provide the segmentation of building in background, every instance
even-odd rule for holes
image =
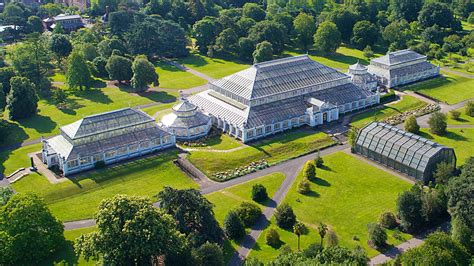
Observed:
[[[139,156],[170,147],[175,146],[175,140],[174,136],[161,129],[155,122],[154,118],[139,110],[128,108],[113,111],[90,116],[86,117],[71,124],[61,127],[59,135],[47,140],[43,140],[42,160],[49,168],[57,166],[64,175],[75,173],[85,170],[94,168],[97,164],[108,164]]]
[[[390,125],[379,122],[373,122],[361,129],[358,135],[354,148],[355,152],[405,174],[413,178],[426,184],[433,180],[433,175],[439,163],[444,162],[451,164],[454,170],[456,166],[456,156],[453,149],[439,144],[417,135],[409,133]]]
[[[91,5],[90,0],[58,0],[57,3],[60,3],[70,7],[77,7],[82,12],[86,9],[90,7],[91,7]]]
[[[59,23],[65,31],[68,32],[74,31],[80,28],[83,28],[85,25],[81,16],[79,15],[69,15],[61,14],[52,18],[47,18],[43,20],[44,24],[45,24],[47,29],[50,30],[54,30],[55,26],[56,27]]]
[[[377,81],[376,77],[368,72],[368,68],[365,66],[359,63],[359,60],[356,64],[350,65],[347,73],[351,78],[352,83],[360,87],[373,92],[376,92],[378,87]]]
[[[304,125],[315,126],[337,120],[341,114],[368,107],[379,103],[380,99],[378,94],[354,85],[351,81],[349,76],[312,60],[306,55],[285,58],[256,64],[245,70],[209,83],[209,89],[189,98],[199,109],[211,116],[214,125],[231,135],[245,142]]]
[[[385,55],[371,60],[368,68],[368,72],[375,75],[377,78],[379,83],[389,88],[407,84],[434,77],[439,76],[440,72],[440,67],[432,64],[427,61],[427,57],[407,49],[393,52],[389,52]]]

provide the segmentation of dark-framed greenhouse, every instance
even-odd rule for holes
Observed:
[[[405,174],[418,180],[422,181],[426,184],[432,180],[433,174],[439,163],[444,162],[448,163],[456,168],[456,156],[453,149],[439,144],[417,135],[409,133],[390,125],[379,122],[373,122],[360,130],[357,137],[354,148],[355,152]]]

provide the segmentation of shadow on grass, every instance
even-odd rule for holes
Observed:
[[[42,133],[49,133],[56,128],[57,124],[56,122],[55,122],[49,117],[38,114],[34,116],[26,119],[22,119],[17,122],[23,127],[35,129],[37,132]]]
[[[22,128],[16,123],[1,119],[0,122],[0,131],[4,132],[0,138],[0,147],[7,146],[15,146],[14,143],[19,143],[29,138],[28,137],[28,136]]]
[[[311,182],[317,185],[327,187],[331,186],[331,184],[327,181],[321,178],[317,177],[316,178],[314,181]]]
[[[445,134],[440,136],[451,140],[458,141],[466,141],[469,139],[464,136],[455,132],[451,131],[447,131]],[[434,138],[432,135],[433,133],[420,132],[417,134],[427,139],[433,140]],[[461,132],[462,134],[462,130],[461,128]]]
[[[91,90],[81,91],[77,91],[73,93],[75,96],[89,100],[93,102],[96,102],[106,104],[112,103],[112,100],[100,89],[89,89]]]
[[[328,171],[335,172],[333,169],[326,165],[321,165],[323,166],[317,167],[323,170]]]
[[[59,250],[52,254],[51,257],[39,264],[40,265],[57,265],[59,262],[59,265],[78,265],[78,258],[74,250],[74,242],[72,241],[67,240],[60,246]]]
[[[208,63],[210,62],[206,61],[206,58],[198,54],[194,53],[184,58],[178,60],[179,63],[187,65],[192,68],[195,67],[200,67],[210,64]],[[235,57],[222,55],[220,56],[211,58],[207,58],[207,60],[209,60],[213,62],[214,63],[225,65],[227,62],[231,62],[239,64],[248,64],[248,62],[246,62],[242,61]]]
[[[304,194],[306,196],[315,198],[319,198],[320,196],[321,195],[317,192],[313,190],[310,190],[310,191]]]
[[[360,58],[353,56],[346,55],[339,53],[326,54],[314,50],[304,51],[302,49],[298,48],[293,48],[288,50],[288,52],[300,54],[307,54],[311,56],[322,57],[326,58],[326,59],[349,65],[357,63],[358,61],[364,65],[368,65],[369,61],[364,58]],[[286,53],[281,54],[285,57],[292,56],[292,54]]]
[[[177,67],[172,65],[165,62],[159,61],[152,62],[156,68],[159,68],[164,71],[173,72],[185,72],[185,71]]]

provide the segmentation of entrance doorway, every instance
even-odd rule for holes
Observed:
[[[323,113],[323,123],[326,122],[327,122],[327,112]]]

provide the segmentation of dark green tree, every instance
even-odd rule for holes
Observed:
[[[133,76],[131,80],[131,84],[134,89],[142,91],[147,89],[148,85],[152,83],[159,85],[158,79],[158,75],[155,70],[154,65],[147,60],[146,56],[141,55],[136,57],[132,65]]]
[[[273,50],[274,54],[280,54],[284,49],[287,38],[284,26],[276,22],[272,21],[265,20],[260,22],[259,22],[254,26],[250,29],[248,37],[256,43],[260,43],[264,41],[271,43]]]
[[[296,221],[296,217],[294,213],[292,208],[286,203],[283,203],[277,207],[275,213],[276,223],[279,227],[284,229],[291,230],[294,225]]]
[[[416,134],[419,132],[420,127],[417,122],[416,116],[412,115],[411,115],[405,120],[404,125],[404,127],[405,131]]]
[[[379,34],[379,30],[376,25],[368,21],[364,20],[363,21],[359,21],[354,25],[352,38],[351,39],[351,43],[355,46],[360,49],[362,49],[365,47],[374,45],[377,41]]]
[[[310,160],[306,162],[303,169],[303,177],[308,180],[314,180],[316,177],[316,166],[314,161],[312,160]]]
[[[385,231],[379,224],[375,223],[370,223],[372,224],[368,224],[368,234],[369,236],[368,241],[369,245],[370,245],[377,248],[381,248],[385,246],[386,244],[387,238],[387,234]]]
[[[463,245],[466,249],[472,253],[474,250],[474,237],[473,239],[474,234],[473,230],[469,228],[463,220],[462,218],[455,218],[451,220],[451,236],[453,240],[458,242]]]
[[[11,87],[10,91],[7,97],[7,108],[9,112],[9,118],[12,120],[16,120],[29,117],[37,113],[38,100],[39,100],[35,90],[35,86],[28,78],[22,77],[13,77],[10,81]]]
[[[14,193],[13,189],[9,186],[5,187],[0,187],[0,207],[5,205],[14,194]]]
[[[32,16],[28,17],[28,24],[27,22],[28,27],[28,31],[31,33],[33,32],[42,33],[44,29],[43,27],[43,23],[40,17],[36,16]]]
[[[0,70],[0,83],[2,86],[3,91],[6,97],[6,94],[7,96],[10,90],[10,79],[15,76],[16,76],[15,69],[12,67],[1,67]]]
[[[266,242],[266,244],[272,247],[278,247],[281,243],[280,237],[277,230],[273,228],[269,228],[265,236]]]
[[[201,20],[196,22],[193,26],[193,35],[196,40],[196,44],[198,48],[201,53],[207,53],[208,48],[213,42],[217,37],[220,32],[220,26],[217,21],[216,17],[205,17]]]
[[[238,35],[242,37],[243,37],[247,36],[249,31],[256,23],[253,19],[245,17],[242,17],[241,19],[236,22],[237,32]]]
[[[423,28],[433,27],[435,24],[442,28],[452,28],[456,26],[456,20],[452,11],[448,4],[437,2],[431,2],[425,4],[419,13],[418,20]]]
[[[293,20],[294,28],[298,40],[303,49],[307,51],[313,44],[313,37],[316,31],[316,24],[314,20],[313,16],[309,15],[305,13],[302,12]]]
[[[421,193],[417,191],[409,190],[410,191],[405,191],[400,195],[398,196],[397,203],[397,210],[398,216],[400,220],[400,224],[403,230],[407,232],[413,232],[419,230],[423,223],[423,218],[421,213],[422,205],[421,197]]]
[[[103,78],[108,77],[108,73],[106,68],[107,60],[107,59],[101,56],[97,57],[96,57],[92,62],[94,66],[94,76],[101,78]]]
[[[298,221],[294,224],[293,228],[293,232],[296,236],[297,234],[298,242],[298,246],[297,244],[298,250],[299,252],[300,250],[300,239],[301,235],[305,234],[307,230],[307,229],[303,223],[299,221]]]
[[[303,178],[298,184],[297,189],[298,193],[303,194],[307,194],[311,191],[310,184],[308,180],[309,179]]]
[[[109,13],[108,24],[110,28],[110,32],[114,35],[121,35],[127,31],[129,29],[133,22],[133,13],[128,11],[121,10],[119,11]]]
[[[386,211],[381,214],[379,218],[379,224],[383,227],[389,229],[394,229],[398,224],[396,217],[391,211]]]
[[[403,19],[409,22],[416,20],[418,16],[418,13],[421,9],[423,5],[423,1],[421,0],[390,0],[390,4],[389,9],[390,10],[392,14],[391,15],[398,20]]]
[[[268,199],[268,195],[265,187],[261,184],[256,184],[252,186],[252,190],[251,194],[252,200],[256,201],[257,202],[263,202],[267,200]]]
[[[430,132],[431,132],[437,135],[443,135],[446,133],[447,123],[447,119],[445,114],[440,112],[434,112],[429,119],[428,124],[430,127]]]
[[[103,57],[105,58],[109,58],[112,54],[112,50],[117,50],[121,52],[121,53],[125,53],[126,51],[125,45],[122,41],[117,38],[112,38],[108,39],[105,39],[99,42],[97,46],[98,53]]]
[[[258,63],[271,60],[273,56],[273,47],[271,43],[267,41],[263,41],[263,42],[257,44],[257,45],[254,52],[253,53],[254,63]]]
[[[294,30],[293,17],[292,15],[287,12],[281,12],[272,16],[272,20],[282,25],[283,25],[286,30],[286,35],[289,36],[293,35]]]
[[[68,58],[68,64],[66,76],[67,83],[70,89],[75,89],[82,90],[89,89],[91,85],[92,81],[91,74],[90,70],[86,63],[86,61],[82,53],[78,50],[74,50]]]
[[[238,239],[242,238],[245,234],[245,229],[244,225],[242,221],[234,210],[230,210],[224,220],[224,228],[223,226],[224,231],[227,236],[228,237],[232,239]]]
[[[63,227],[62,223],[53,216],[50,212],[44,201],[34,194],[27,194],[19,193],[12,196],[4,206],[0,208],[0,243],[2,243],[2,256],[0,256],[0,264],[5,265],[37,265],[57,251],[60,247],[64,245]]]
[[[251,61],[253,57],[253,53],[255,49],[255,44],[251,39],[244,37],[243,37],[239,39],[239,55],[240,59],[241,59],[248,62],[249,61]]]
[[[261,209],[255,204],[254,203],[243,201],[235,210],[235,211],[239,217],[246,227],[249,227],[256,223],[256,222],[261,215],[262,213]]]
[[[148,264],[152,259],[156,259],[160,256],[164,256],[165,262],[172,264],[173,260],[180,257],[184,261],[189,254],[186,240],[182,234],[176,229],[175,221],[168,215],[153,207],[152,203],[147,199],[142,197],[117,195],[112,198],[103,200],[100,204],[96,213],[95,218],[98,231],[83,235],[76,240],[75,248],[77,253],[82,255],[85,259],[101,257],[105,264],[122,265],[137,265]]]
[[[469,116],[474,117],[474,101],[468,101],[465,108],[465,114]]]
[[[446,195],[448,199],[448,210],[451,216],[455,219],[462,219],[471,230],[474,230],[474,208],[471,207],[472,202],[474,202],[474,157],[469,157],[466,161],[462,167],[460,175],[450,179],[446,191]]]
[[[347,7],[342,7],[344,8],[339,8],[333,11],[330,16],[330,21],[331,21],[335,24],[337,28],[340,33],[341,38],[345,43],[349,43],[352,35],[352,31],[354,26],[358,19],[357,15],[354,11]],[[321,24],[319,27],[323,26]]]
[[[317,229],[318,233],[320,237],[320,245],[319,245],[322,250],[323,247],[323,242],[326,235],[328,231],[328,229],[327,225],[321,222],[320,223]]]
[[[244,17],[247,17],[252,19],[256,21],[256,22],[263,21],[265,18],[266,14],[265,10],[261,8],[258,4],[254,3],[247,3],[243,5],[243,10],[242,12]]]
[[[329,21],[324,21],[326,22],[321,23],[318,28],[314,36],[314,45],[318,51],[322,52],[327,54],[334,53],[341,43],[341,34],[335,24]]]
[[[233,29],[229,28],[227,28],[220,33],[216,40],[215,47],[216,52],[220,53],[229,54],[236,52],[238,48],[238,42],[239,40],[237,35]]]
[[[51,37],[49,44],[50,49],[56,56],[57,57],[58,65],[60,65],[61,60],[69,55],[72,51],[72,45],[67,36],[68,35],[60,34],[53,34]]]
[[[106,65],[106,69],[109,74],[109,78],[112,80],[117,80],[120,84],[124,81],[128,81],[132,78],[133,74],[132,69],[132,62],[128,59],[124,57],[116,55],[112,55],[108,60]]]
[[[453,177],[455,169],[452,165],[446,162],[441,162],[437,164],[436,169],[436,170],[433,175],[437,184],[447,185],[450,179]]]
[[[382,38],[390,44],[392,50],[403,49],[407,47],[407,42],[412,38],[410,29],[409,25],[406,20],[401,20],[397,21],[394,21],[385,27],[382,33]]]
[[[193,253],[194,262],[196,266],[224,266],[224,259],[222,250],[219,245],[215,243],[211,243],[207,242],[202,245],[198,248],[194,250],[193,249],[192,255]]]

